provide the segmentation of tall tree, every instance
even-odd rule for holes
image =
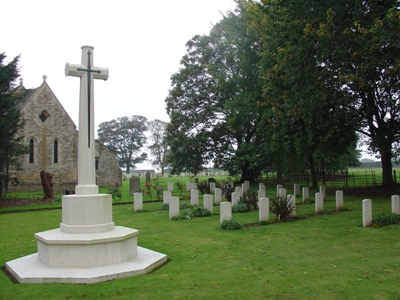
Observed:
[[[163,175],[164,171],[167,164],[167,160],[168,146],[166,135],[167,122],[162,121],[156,119],[156,120],[148,122],[147,126],[150,133],[149,137],[151,141],[151,145],[148,147],[153,158],[152,165],[158,167]]]
[[[257,105],[262,96],[262,91],[258,76],[258,44],[255,36],[247,32],[247,24],[240,7],[234,12],[230,12],[218,23],[214,26],[208,36],[196,36],[187,43],[187,54],[182,58],[180,71],[172,76],[172,88],[166,100],[167,110],[171,120],[167,130],[171,151],[170,159],[173,167],[178,171],[186,170],[199,171],[212,159],[216,167],[222,168],[233,174],[241,174],[241,180],[253,180],[261,171],[262,165],[255,163],[255,141],[257,137],[258,122],[263,108]]]
[[[18,103],[21,99],[21,94],[12,92],[16,85],[16,82],[19,77],[19,68],[18,70],[19,55],[7,64],[5,62],[6,57],[5,53],[0,53],[0,136],[0,199],[2,198],[3,192],[7,192],[8,184],[11,179],[10,172],[11,168],[18,170],[19,166],[20,157],[27,152],[27,148],[22,145],[23,136],[19,136],[19,132],[23,126],[23,121]]]
[[[332,78],[336,78],[342,90],[346,90],[353,98],[352,105],[359,116],[358,131],[363,134],[370,140],[369,149],[380,156],[382,164],[382,185],[389,186],[394,184],[392,173],[392,159],[394,155],[394,146],[398,145],[400,138],[400,100],[399,96],[400,84],[400,0],[370,0],[368,1],[347,1],[341,5],[335,2],[327,9],[325,19],[319,24],[310,24],[308,32],[310,36],[318,38],[320,45],[319,60],[329,72]]]
[[[134,115],[130,117],[123,117],[99,124],[98,134],[99,142],[107,146],[116,151],[120,167],[125,168],[127,173],[130,173],[130,169],[135,169],[137,164],[141,163],[147,159],[147,153],[143,152],[139,153],[146,142],[146,138],[145,133],[147,129],[146,122],[147,124],[147,119],[142,116]]]

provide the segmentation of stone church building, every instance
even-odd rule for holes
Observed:
[[[43,76],[43,83],[36,89],[25,89],[21,81],[15,92],[26,95],[20,105],[25,125],[23,131],[24,141],[30,151],[22,158],[22,169],[15,174],[20,184],[9,186],[9,191],[34,191],[42,189],[40,175],[41,169],[53,175],[53,187],[56,192],[63,193],[67,190],[73,191],[77,184],[78,140],[78,132],[76,126],[46,82],[46,76]],[[95,149],[96,157],[96,182],[99,187],[109,187],[122,182],[122,174],[114,151],[96,141]]]

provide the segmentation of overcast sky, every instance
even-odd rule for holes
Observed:
[[[234,0],[155,0],[151,1],[125,0],[70,0],[66,1],[44,0],[4,0],[1,6],[0,28],[2,28],[0,52],[5,52],[8,61],[20,54],[20,72],[25,88],[36,88],[43,83],[43,75],[47,75],[47,82],[74,122],[78,127],[79,78],[64,76],[65,63],[81,64],[81,46],[90,45],[95,47],[93,52],[94,66],[109,68],[109,77],[107,81],[95,80],[94,86],[95,112],[95,126],[102,122],[125,116],[140,115],[150,120],[159,119],[165,121],[169,121],[164,102],[170,88],[170,77],[179,70],[181,57],[186,53],[186,42],[198,34],[208,34],[213,25],[222,19],[222,14],[235,8]]]
[[[171,75],[178,71],[180,59],[186,52],[185,43],[197,34],[208,34],[213,25],[223,18],[221,14],[234,9],[235,5],[234,0],[156,0],[150,1],[126,0],[70,0],[66,1],[44,0],[2,0],[0,23],[2,30],[0,52],[5,52],[8,61],[20,54],[20,71],[25,88],[37,88],[43,81],[42,76],[46,75],[48,84],[78,127],[79,78],[64,76],[65,63],[81,64],[81,46],[90,45],[95,47],[93,54],[95,66],[109,68],[109,81],[95,81],[95,125],[123,116],[140,115],[152,120],[157,119],[168,121],[164,101],[168,93]]]

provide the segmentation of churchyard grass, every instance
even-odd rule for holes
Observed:
[[[344,197],[344,205],[349,211],[332,213],[335,208],[334,194],[330,193],[324,203],[325,214],[314,216],[314,204],[300,205],[301,198],[297,197],[298,219],[290,222],[269,224],[264,226],[249,226],[242,230],[232,231],[221,230],[219,226],[219,206],[214,206],[215,216],[175,221],[168,219],[168,211],[160,210],[161,202],[148,202],[144,204],[145,212],[133,212],[132,204],[113,205],[113,218],[116,225],[139,229],[138,245],[166,254],[171,261],[151,274],[90,285],[44,284],[40,285],[14,284],[1,272],[0,277],[0,299],[193,299],[304,299],[309,297],[315,299],[398,299],[400,295],[400,258],[398,254],[400,247],[400,225],[393,225],[380,228],[362,228],[361,197]],[[62,213],[60,209],[4,214],[0,214],[0,265],[4,266],[7,261],[36,252],[35,233],[59,227]],[[245,213],[234,213],[233,218],[244,225],[258,223],[258,210]],[[390,212],[390,199],[373,199],[373,217],[383,212]],[[276,190],[272,187],[267,190],[267,195],[273,195]],[[314,191],[310,191],[310,198],[314,198]]]

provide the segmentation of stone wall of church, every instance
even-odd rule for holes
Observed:
[[[30,94],[21,109],[25,124],[22,134],[24,138],[25,145],[29,146],[31,139],[33,142],[33,155],[27,154],[21,159],[21,170],[14,172],[19,181],[18,185],[9,185],[9,191],[38,191],[42,190],[40,175],[40,170],[45,170],[53,175],[53,188],[58,193],[64,193],[66,190],[73,191],[77,183],[78,143],[78,134],[76,126],[45,81],[42,85]],[[96,181],[98,186],[105,187],[113,186],[117,182],[121,185],[122,175],[115,153],[107,147],[96,142],[95,147],[98,170],[96,170]]]
[[[74,124],[54,95],[44,82],[33,94],[22,109],[22,113],[25,121],[24,131],[23,132],[25,145],[29,145],[31,138],[33,141],[33,161],[29,154],[25,155],[22,160],[22,171],[18,172],[19,185],[10,188],[12,190],[23,190],[25,191],[41,189],[40,171],[45,170],[53,175],[54,190],[61,193],[66,189],[73,189],[77,181],[77,147],[78,133]],[[58,144],[57,155],[54,150],[56,140]]]
[[[95,154],[97,162],[96,177],[96,185],[103,187],[110,187],[114,185],[118,182],[120,186],[122,182],[122,171],[119,167],[119,164],[115,153],[107,147],[101,144],[96,141],[96,154]]]

